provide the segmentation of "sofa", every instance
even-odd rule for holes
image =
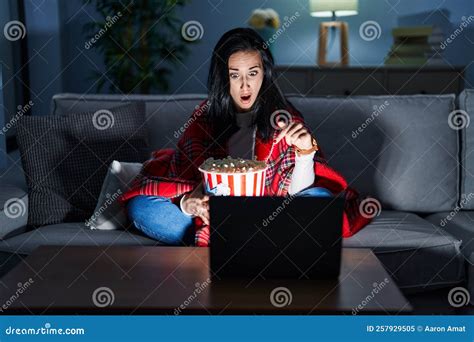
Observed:
[[[474,116],[474,90],[466,90],[460,95],[360,96],[342,97],[314,97],[289,94],[287,97],[302,114],[318,141],[329,164],[344,175],[351,185],[380,205],[372,222],[354,236],[344,239],[343,246],[350,248],[371,248],[404,293],[414,293],[458,286],[468,286],[474,301],[474,245],[473,241],[474,223],[474,202],[470,197],[474,190],[474,125],[459,124],[459,115],[468,120]],[[27,214],[14,218],[6,217],[3,208],[0,214],[0,253],[1,275],[5,273],[40,245],[158,245],[157,241],[148,238],[135,229],[105,231],[89,229],[83,222],[70,222],[43,226],[32,230],[26,227]],[[178,135],[174,134],[187,121],[195,106],[206,98],[206,94],[158,95],[105,95],[57,94],[52,99],[50,115],[68,115],[72,112],[80,112],[111,108],[124,102],[145,101],[150,150],[175,147]],[[11,198],[19,198],[28,206],[28,192],[18,155],[0,180],[0,208]]]

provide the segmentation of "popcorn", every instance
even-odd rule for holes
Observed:
[[[249,160],[239,158],[235,159],[229,156],[227,158],[221,159],[208,158],[200,167],[203,171],[212,172],[242,173],[247,172],[257,171],[267,168],[265,161]]]

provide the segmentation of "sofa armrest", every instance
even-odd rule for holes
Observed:
[[[474,253],[473,251],[470,255],[469,259],[467,260],[468,274],[468,290],[470,294],[470,304],[474,306]]]
[[[28,195],[25,190],[13,185],[5,184],[0,184],[0,238],[2,240],[26,231],[27,220],[28,216]]]

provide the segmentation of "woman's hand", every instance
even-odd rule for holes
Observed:
[[[300,149],[308,149],[312,147],[312,136],[302,123],[291,122],[286,128],[285,123],[281,121],[277,123],[281,129],[282,129],[275,140],[275,143],[278,143],[281,139],[285,138],[288,145],[292,145]]]
[[[189,194],[184,195],[181,205],[185,211],[199,217],[203,220],[204,224],[209,225],[209,196],[205,195],[203,191],[203,187],[202,183],[198,186]]]

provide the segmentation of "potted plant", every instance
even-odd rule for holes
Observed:
[[[107,77],[96,71],[93,76],[97,81],[97,88],[99,92],[110,78],[110,89],[116,91],[117,86],[122,93],[140,93],[145,94],[158,90],[166,91],[169,87],[169,78],[174,68],[181,64],[188,52],[187,43],[180,34],[183,23],[176,15],[177,9],[184,6],[189,0],[136,0],[127,2],[104,0],[83,0],[87,3],[93,3],[100,18],[85,25],[84,29],[88,34],[89,41],[86,42],[86,48],[96,48],[103,56]]]

